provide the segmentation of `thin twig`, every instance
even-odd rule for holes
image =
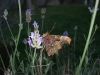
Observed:
[[[43,65],[41,66],[44,67],[50,65],[50,62],[49,64]],[[40,65],[36,65],[38,66],[30,66],[33,67],[40,67]]]
[[[49,32],[50,33],[55,27],[56,22],[55,22],[52,28]]]
[[[40,75],[42,75],[42,53],[44,48],[43,47],[40,51],[39,63],[40,69]]]

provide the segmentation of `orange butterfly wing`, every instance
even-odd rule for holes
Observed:
[[[62,48],[63,44],[70,44],[71,39],[69,37],[65,36],[53,35],[49,35],[48,31],[47,33],[43,35],[43,43],[46,49],[46,51],[48,55],[48,56],[56,54],[58,55],[58,50],[60,50]]]

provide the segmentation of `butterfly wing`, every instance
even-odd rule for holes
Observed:
[[[70,45],[71,39],[67,36],[61,36],[60,38],[60,42],[63,46],[63,44],[67,44]]]
[[[60,40],[60,36],[52,35],[47,35],[47,36],[43,38],[43,42],[45,46],[48,56],[56,54],[58,54],[58,50],[61,49]]]
[[[53,35],[48,35],[50,34],[46,35],[43,39],[43,43],[46,49],[46,51],[48,55],[48,56],[56,54],[58,55],[58,50],[60,50],[64,44],[70,44],[71,39],[69,37],[65,36]]]

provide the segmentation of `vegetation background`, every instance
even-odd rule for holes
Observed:
[[[63,49],[59,51],[59,55],[58,57],[59,59],[59,64],[63,64],[61,65],[65,64],[61,62],[67,62],[68,57],[73,59],[75,54],[76,58],[75,56],[76,61],[82,55],[83,51],[86,41],[85,36],[87,39],[87,37],[89,30],[92,14],[90,13],[88,9],[88,5],[78,4],[74,4],[74,3],[71,5],[66,5],[50,6],[46,6],[46,12],[45,16],[44,23],[43,33],[40,34],[42,35],[44,33],[50,30],[53,26],[56,21],[56,26],[52,32],[49,34],[62,35],[63,35],[63,32],[66,31],[68,32],[69,36],[72,40],[71,45],[63,48]],[[92,53],[92,58],[94,59],[99,57],[100,53],[100,41],[99,36],[100,38],[99,32],[100,34],[100,29],[98,29],[95,34],[94,36],[95,40],[93,41],[89,47],[89,52],[91,56]],[[27,33],[26,28],[27,30],[27,24],[25,20],[25,10],[26,12],[25,4],[22,9],[23,27],[22,33],[21,34],[19,43],[18,48],[21,53],[24,53],[21,55],[21,59],[24,59],[25,57],[25,55],[24,50],[25,46],[22,41],[26,36],[27,39]],[[18,14],[18,10],[13,9],[9,9],[8,21],[10,25],[12,31],[15,36],[17,35],[18,27],[18,21],[19,23]],[[11,40],[10,32],[9,31],[6,23],[4,19],[2,17],[1,20],[0,20],[3,33],[5,37],[6,42],[8,46],[9,51],[12,52],[11,49],[12,48],[9,44],[9,43]],[[43,6],[40,6],[42,7],[38,7],[35,11],[34,9],[32,17],[32,22],[30,23],[30,27],[32,31],[33,29],[33,28],[32,24],[35,19],[38,22],[40,30],[41,30],[42,25],[41,15],[40,11]],[[6,52],[6,50],[3,44],[2,43],[2,37],[1,35],[0,52],[0,53],[3,59],[5,64],[8,66],[9,58],[6,58],[9,56],[5,56]],[[95,22],[95,25],[98,25],[98,28],[100,25],[100,21],[99,23],[100,17],[100,11],[98,11],[97,14]],[[76,42],[74,40],[75,34],[75,32],[74,27],[76,26],[78,27],[76,35]],[[55,58],[52,58],[55,63],[58,62],[56,59],[55,61],[56,56],[53,57]],[[74,41],[75,43],[75,53],[73,48],[74,44]],[[0,61],[0,66],[2,66],[2,64]],[[64,2],[59,1],[62,3]],[[1,73],[0,75],[2,75]],[[13,47],[14,49],[14,46]],[[61,61],[62,60],[64,61]]]

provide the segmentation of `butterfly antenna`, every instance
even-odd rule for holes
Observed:
[[[55,27],[56,22],[55,22],[52,28],[49,32],[50,33]]]

